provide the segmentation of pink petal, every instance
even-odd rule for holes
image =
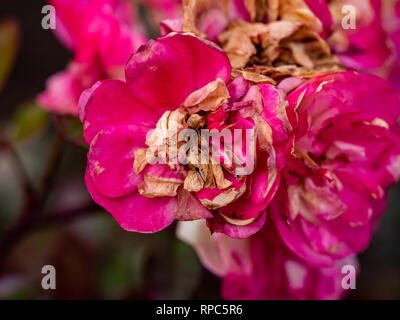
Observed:
[[[179,18],[175,19],[170,19],[164,20],[160,23],[161,33],[163,36],[168,34],[172,32],[181,32],[182,30],[183,19],[182,18]]]
[[[249,82],[242,77],[242,76],[236,78],[232,81],[231,81],[227,87],[230,97],[229,102],[231,103],[239,101],[247,92],[249,90],[250,86]]]
[[[75,65],[70,65],[67,70],[59,72],[48,79],[46,83],[46,90],[38,96],[38,103],[43,107],[51,111],[63,114],[68,114],[77,115],[77,104],[80,94],[85,88],[82,84],[81,78],[85,76],[84,72],[87,72],[86,68],[83,68],[81,73],[81,66]],[[92,78],[89,72],[89,79]]]
[[[105,131],[99,132],[92,142],[90,150],[88,154],[88,170],[94,184],[103,195],[113,198],[121,197],[133,192],[143,180],[142,176],[136,175],[133,169],[134,159],[134,154],[135,150],[141,147],[145,147],[144,143],[145,139],[143,131],[139,130],[134,126],[121,126]]]
[[[308,6],[313,12],[321,21],[323,23],[325,34],[328,35],[330,34],[333,22],[331,14],[327,3],[326,0],[305,0],[305,2]]]
[[[127,196],[119,198],[112,198],[104,197],[98,190],[94,184],[87,170],[85,178],[88,189],[95,202],[96,202],[110,212],[124,230],[146,233],[153,233],[164,229],[170,225],[174,220],[173,213],[176,208],[176,199],[173,197],[169,197],[150,199],[142,197],[139,193],[135,191]]]
[[[81,37],[82,27],[84,21],[81,19],[77,19],[77,17],[82,15],[83,12],[87,12],[90,6],[91,1],[87,0],[79,1],[81,0],[48,0],[49,4],[54,6],[56,8],[57,20],[57,24],[56,33],[68,48],[72,49],[76,44],[77,40]]]
[[[351,68],[357,70],[366,70],[366,71],[383,66],[389,59],[392,54],[392,51],[388,44],[389,42],[385,33],[380,26],[371,25],[369,26],[357,28],[356,31],[348,34],[350,45],[349,51],[343,54],[338,55],[341,61],[347,68]]]
[[[266,211],[260,215],[258,219],[252,223],[248,225],[242,226],[234,225],[227,222],[224,218],[219,215],[215,215],[214,219],[208,219],[207,224],[211,231],[212,232],[218,232],[223,233],[230,237],[240,239],[248,238],[256,233],[261,229],[265,222],[266,218]]]
[[[119,126],[124,126],[135,125],[145,132],[154,128],[158,117],[141,102],[133,96],[125,82],[117,80],[106,80],[97,84],[83,93],[79,102],[79,115],[84,127],[84,138],[89,145],[99,131],[107,129],[112,129]]]
[[[173,110],[179,107],[191,93],[200,89],[209,83],[219,78],[226,82],[230,80],[231,67],[228,59],[221,49],[212,43],[187,34],[171,34],[164,37],[149,41],[147,45],[140,48],[136,54],[132,56],[126,67],[126,75],[127,83],[134,96],[160,115],[167,110]]]
[[[271,200],[275,194],[278,188],[280,179],[279,178],[279,170],[276,166],[276,163],[273,163],[273,168],[269,163],[269,156],[264,153],[258,156],[256,168],[251,177],[251,185],[250,190],[251,190],[249,199],[254,203],[267,205]]]
[[[246,199],[241,198],[228,205],[219,209],[217,211],[228,217],[233,219],[246,220],[259,217],[263,213],[267,206],[267,204],[262,203],[258,204]]]

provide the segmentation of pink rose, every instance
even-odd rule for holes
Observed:
[[[223,279],[221,292],[224,299],[241,300],[272,300],[276,299],[283,300],[306,300],[338,299],[342,297],[345,292],[342,287],[342,281],[345,274],[342,274],[342,267],[348,265],[357,270],[357,261],[353,257],[336,261],[333,266],[322,268],[313,267],[290,251],[283,242],[269,218],[264,227],[256,234],[246,239],[233,239],[221,234],[215,234],[211,236],[204,224],[200,221],[192,222],[182,222],[178,225],[177,232],[178,237],[192,245],[196,251],[204,266],[210,271]]]
[[[368,0],[364,1],[352,0],[305,0],[308,5],[323,23],[328,37],[328,41],[334,54],[336,54],[345,67],[359,71],[371,73],[387,79],[400,93],[400,79],[399,75],[400,65],[398,56],[400,52],[400,1],[396,0]],[[350,16],[355,23],[354,28],[344,28],[341,22],[348,23]],[[354,8],[355,16],[351,16],[352,12],[345,8]]]
[[[387,31],[393,44],[394,44],[395,52],[393,65],[389,67],[389,72],[388,79],[393,86],[400,92],[400,61],[399,57],[400,53],[400,0],[392,0],[383,3],[383,18],[385,30]]]
[[[278,187],[280,169],[283,164],[283,148],[288,137],[289,123],[284,111],[285,103],[283,92],[271,85],[265,84],[252,86],[241,76],[230,82],[231,67],[225,54],[212,43],[187,34],[172,34],[151,41],[132,56],[126,67],[126,81],[110,80],[100,82],[82,94],[79,105],[79,115],[83,124],[85,140],[90,146],[86,176],[87,186],[94,200],[110,212],[124,229],[142,232],[155,232],[165,228],[176,219],[182,220],[208,219],[209,229],[240,238],[253,234],[264,224],[267,207]],[[181,149],[186,146],[180,138],[181,134],[192,133],[199,138],[189,149]],[[220,133],[228,134],[221,139],[213,139]],[[203,136],[203,131],[211,136]]]
[[[346,67],[354,70],[368,72],[387,77],[388,70],[393,66],[395,52],[390,38],[390,34],[385,30],[383,16],[383,10],[382,6],[385,1],[377,0],[369,0],[365,1],[351,0],[333,0],[328,3],[332,14],[334,23],[332,33],[329,40],[334,52]],[[343,28],[342,22],[344,21],[345,17],[349,18],[352,12],[348,11],[343,11],[344,6],[352,7],[355,11],[355,16],[351,16],[355,23],[354,28]]]
[[[74,52],[74,58],[64,71],[59,72],[48,80],[46,90],[38,96],[38,102],[45,108],[57,113],[77,115],[77,105],[81,92],[90,87],[98,80],[111,77],[118,78],[123,76],[124,65],[130,56],[145,40],[141,28],[137,23],[137,19],[133,15],[133,7],[131,3],[125,0],[49,0],[49,3],[55,7],[57,16],[57,28],[55,32],[64,45]]]
[[[335,259],[340,259],[360,252],[366,248],[378,219],[384,211],[387,187],[400,179],[400,158],[398,117],[400,113],[400,97],[383,80],[375,76],[358,74],[353,72],[345,72],[318,77],[310,80],[289,94],[287,98],[289,105],[287,109],[288,116],[294,129],[292,139],[287,146],[286,160],[279,190],[271,204],[271,216],[283,240],[293,252],[313,265],[330,267]]]

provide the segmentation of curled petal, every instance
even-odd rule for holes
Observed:
[[[265,211],[255,220],[251,220],[251,223],[246,225],[239,225],[228,223],[227,220],[220,215],[215,215],[214,219],[208,219],[207,224],[211,231],[212,232],[218,232],[223,233],[230,237],[240,239],[248,238],[256,233],[261,229],[264,224],[266,220],[266,213]]]

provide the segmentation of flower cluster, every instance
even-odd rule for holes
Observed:
[[[125,230],[150,233],[163,230],[176,220],[184,221],[178,228],[179,236],[194,246],[206,267],[223,278],[223,297],[230,299],[334,299],[343,296],[341,267],[349,264],[357,266],[354,256],[366,248],[384,210],[387,188],[400,179],[400,96],[381,76],[396,86],[398,64],[397,51],[400,22],[396,23],[400,5],[395,1],[309,0],[220,1],[210,0],[184,0],[182,16],[175,1],[166,1],[164,13],[167,19],[161,23],[162,37],[151,40],[134,52],[143,39],[123,1],[55,1],[63,26],[58,35],[75,51],[74,62],[63,72],[50,79],[47,91],[39,99],[43,105],[57,112],[78,114],[83,126],[85,140],[90,147],[85,180],[93,200],[109,211]],[[356,30],[343,29],[341,8],[347,4],[356,9]],[[73,16],[78,12],[86,12],[78,24]],[[162,1],[148,2],[163,9]],[[125,64],[125,78],[121,71]]]
[[[69,64],[66,69],[53,76],[48,80],[46,89],[38,98],[39,104],[52,111],[62,114],[77,115],[77,104],[82,91],[92,86],[96,81],[109,78],[118,78],[123,76],[124,66],[130,55],[146,42],[143,30],[134,14],[132,4],[126,0],[99,0],[93,1],[71,0],[49,0],[49,4],[55,6],[57,17],[57,27],[55,31],[57,36],[64,45],[73,52],[73,60]]]

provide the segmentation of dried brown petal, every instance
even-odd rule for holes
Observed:
[[[199,173],[194,170],[190,170],[188,173],[184,182],[184,189],[190,192],[198,192],[204,188],[204,185],[205,181]]]
[[[194,92],[187,98],[183,104],[183,107],[187,108],[190,114],[196,113],[200,111],[216,111],[222,104],[226,103],[230,96],[225,83],[222,79],[218,78],[218,79],[208,84],[204,87]]]
[[[246,8],[249,13],[251,20],[251,21],[255,21],[256,18],[257,8],[256,0],[244,0],[244,5],[245,3]]]
[[[171,139],[177,140],[177,133],[181,130],[187,127],[185,119],[188,113],[181,108],[176,109],[178,110],[170,111],[166,111],[161,117],[158,121],[155,129],[150,136],[146,141],[146,145],[150,147],[155,146],[161,146],[167,143]]]
[[[154,130],[150,136],[146,141],[146,145],[150,147],[153,146],[158,146],[163,144],[165,140],[168,136],[168,118],[171,112],[170,111],[166,111],[161,117],[158,121],[156,125],[156,129]]]
[[[292,35],[301,28],[301,24],[299,23],[292,22],[283,20],[281,21],[272,22],[266,25],[268,28],[268,32],[262,35],[261,45],[265,48],[270,45],[277,43],[282,40]]]
[[[197,129],[200,127],[203,127],[206,121],[206,119],[205,117],[198,114],[192,114],[187,121],[187,123],[188,127],[196,130]]]
[[[245,220],[237,219],[230,218],[220,213],[219,213],[227,222],[233,225],[241,226],[245,226],[251,224],[255,221],[257,220],[257,218],[253,218]]]
[[[215,182],[218,188],[218,189],[222,190],[227,188],[231,186],[232,184],[232,182],[226,179],[225,178],[223,170],[221,165],[219,164],[214,164],[212,165],[211,165]]]
[[[335,32],[328,38],[328,42],[331,47],[334,48],[335,52],[340,53],[346,52],[348,50],[349,46],[349,40],[344,31],[343,30],[339,30]]]
[[[229,189],[223,192],[216,197],[212,200],[204,199],[200,199],[200,202],[206,207],[211,210],[215,210],[222,207],[227,205],[232,202],[236,200],[241,196],[243,195],[246,190],[246,186],[245,182],[239,190],[238,190],[234,188]]]
[[[298,22],[309,29],[314,31],[318,33],[322,32],[323,28],[321,21],[316,17],[303,0],[281,0],[279,3],[279,15],[281,20],[291,21],[294,22]]]
[[[257,140],[260,147],[264,150],[268,152],[271,150],[273,141],[272,136],[272,130],[268,123],[259,115],[257,114],[255,117],[255,123],[257,131]]]
[[[200,219],[205,219],[213,217],[212,213],[200,203],[200,202],[192,193],[187,191],[182,188],[179,188],[177,194],[177,207],[174,213],[174,217],[179,220],[184,221],[190,221]]]
[[[146,156],[147,152],[147,149],[145,148],[139,148],[141,149],[137,149],[134,154],[134,171],[137,175],[138,174],[143,171],[147,164]]]
[[[284,73],[288,74],[295,77],[309,78],[313,78],[317,76],[336,72],[340,72],[345,70],[341,65],[337,64],[329,64],[325,65],[318,65],[314,68],[310,69],[311,68],[298,67],[293,65],[289,66],[282,66],[277,68],[278,71]]]
[[[277,21],[279,17],[279,4],[280,0],[266,0],[268,9],[267,11],[268,13],[268,21],[273,22],[273,21]]]
[[[227,55],[230,61],[233,68],[239,68],[244,67],[248,64],[249,58],[257,53],[256,48],[250,39],[246,35],[242,34],[240,30],[235,30],[237,31],[231,33],[232,37],[230,38],[229,42],[222,46]]]
[[[228,15],[229,9],[228,10],[230,0],[217,0],[219,1],[211,0],[183,0],[183,9],[184,13],[183,20],[182,31],[194,33],[196,35],[201,37],[206,38],[206,35],[198,29],[203,20],[203,17],[211,12],[218,12],[221,19],[227,19]]]
[[[292,52],[294,60],[298,63],[296,64],[298,64],[307,68],[313,68],[314,64],[312,60],[307,53],[305,49],[305,45],[303,43],[299,42],[290,42],[289,46]]]
[[[231,22],[225,31],[219,37],[220,44],[230,59],[233,68],[240,68],[246,66],[251,56],[255,55],[257,51],[255,44],[258,42],[261,34],[268,32],[268,26],[262,23],[251,23],[237,19]]]
[[[176,196],[178,187],[182,185],[183,181],[175,179],[160,177],[152,176],[154,175],[144,174],[144,182],[138,186],[138,192],[144,197],[150,198],[172,196]]]
[[[276,84],[275,80],[265,75],[255,72],[237,69],[233,69],[232,72],[232,78],[236,78],[241,76],[248,81],[254,84]]]
[[[177,134],[179,131],[187,127],[186,125],[186,121],[185,120],[188,113],[184,110],[180,108],[177,108],[179,109],[173,111],[169,114],[168,121],[168,131],[170,136]]]

